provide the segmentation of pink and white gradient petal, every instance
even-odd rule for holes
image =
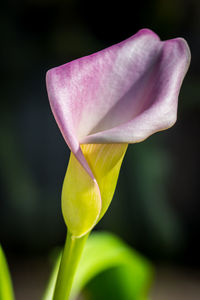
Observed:
[[[71,150],[90,176],[95,179],[80,148],[80,143],[135,143],[145,139],[152,134],[170,127],[174,124],[176,120],[179,91],[190,62],[190,52],[186,42],[179,38],[165,41],[161,41],[155,33],[147,29],[143,29],[128,39],[122,42],[91,55],[73,61],[48,71],[46,80],[48,94],[52,111],[65,140]]]

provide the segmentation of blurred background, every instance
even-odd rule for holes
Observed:
[[[45,74],[48,69],[80,57],[87,55],[121,41],[136,33],[139,29],[147,27],[153,30],[164,40],[180,36],[186,39],[191,49],[192,57],[191,66],[181,89],[177,122],[174,127],[164,132],[156,134],[140,144],[130,145],[122,167],[116,192],[110,208],[95,230],[107,230],[117,234],[134,248],[151,260],[157,268],[157,276],[151,299],[186,299],[195,300],[200,299],[200,245],[199,241],[200,223],[199,178],[200,159],[199,155],[200,103],[200,2],[196,0],[188,0],[108,1],[102,0],[97,2],[89,0],[34,0],[20,1],[2,1],[0,14],[1,58],[1,100],[0,119],[1,127],[0,168],[0,239],[7,256],[13,278],[17,299],[39,299],[48,277],[50,269],[49,255],[54,247],[63,245],[66,231],[61,212],[60,195],[69,155],[69,151],[60,133],[50,110],[45,84]]]

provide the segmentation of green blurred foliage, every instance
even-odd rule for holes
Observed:
[[[60,209],[60,198],[62,183],[67,165],[69,152],[59,131],[50,110],[45,85],[45,73],[50,68],[81,56],[86,55],[129,37],[142,27],[147,27],[156,31],[163,40],[179,36],[185,37],[191,47],[192,63],[180,95],[178,121],[172,129],[155,135],[142,143],[130,146],[123,164],[116,193],[110,208],[97,228],[111,230],[125,239],[133,246],[155,260],[175,260],[184,263],[200,264],[199,255],[200,246],[197,242],[200,228],[198,175],[199,165],[199,118],[200,106],[199,97],[200,91],[199,78],[200,58],[199,54],[200,36],[200,2],[193,0],[183,1],[179,0],[127,1],[120,2],[103,0],[96,2],[89,0],[13,1],[2,2],[0,31],[2,44],[1,51],[1,100],[0,121],[1,135],[0,162],[1,168],[0,179],[0,237],[5,249],[11,252],[34,253],[46,252],[54,245],[63,243],[66,232]]]
[[[14,300],[14,296],[13,292],[12,283],[8,266],[8,265],[2,248],[0,244],[0,299],[10,300]]]
[[[110,299],[143,300],[147,300],[149,294],[149,290],[153,280],[154,272],[153,268],[150,262],[145,258],[132,249],[120,239],[111,233],[105,232],[93,232],[89,237],[87,241],[79,264],[77,270],[70,297],[71,300],[77,299],[78,295],[81,294],[81,299],[87,300]],[[52,300],[52,297],[60,260],[60,256],[58,256],[50,280],[43,298],[43,300]]]

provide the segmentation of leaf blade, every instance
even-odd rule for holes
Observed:
[[[75,300],[78,295],[95,277],[104,272],[114,268],[118,269],[122,268],[118,274],[123,280],[126,276],[126,281],[124,281],[124,292],[128,295],[125,299],[129,299],[144,300],[148,298],[148,291],[153,277],[154,271],[152,265],[143,257],[127,245],[124,242],[114,235],[106,232],[93,232],[88,240],[79,265],[72,288],[70,300]],[[59,265],[60,255],[54,269],[48,287],[42,300],[52,300],[52,297]]]
[[[3,251],[1,244],[0,247],[0,299],[5,300],[14,300],[14,294],[12,284],[12,282],[8,266],[5,255]]]

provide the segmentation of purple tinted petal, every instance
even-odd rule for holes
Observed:
[[[176,39],[162,42],[162,47],[155,63],[147,77],[140,78],[141,90],[137,91],[140,95],[140,111],[133,112],[133,117],[128,119],[123,123],[93,134],[89,135],[82,140],[81,143],[101,143],[116,142],[133,143],[141,141],[145,139],[153,133],[169,128],[176,122],[177,113],[178,97],[183,79],[187,71],[190,61],[190,52],[186,42],[182,39]],[[118,112],[123,112],[123,101],[118,104],[119,109]],[[134,98],[135,89],[132,93],[132,98]],[[115,106],[111,114],[116,110]]]
[[[92,177],[91,172],[80,148],[79,143],[133,143],[144,139],[155,132],[172,126],[176,120],[178,95],[182,81],[188,68],[190,57],[190,52],[185,40],[177,39],[161,42],[156,34],[149,30],[143,29],[133,36],[122,42],[106,49],[86,57],[81,58],[51,70],[47,74],[47,88],[51,107],[59,127],[69,147]]]

